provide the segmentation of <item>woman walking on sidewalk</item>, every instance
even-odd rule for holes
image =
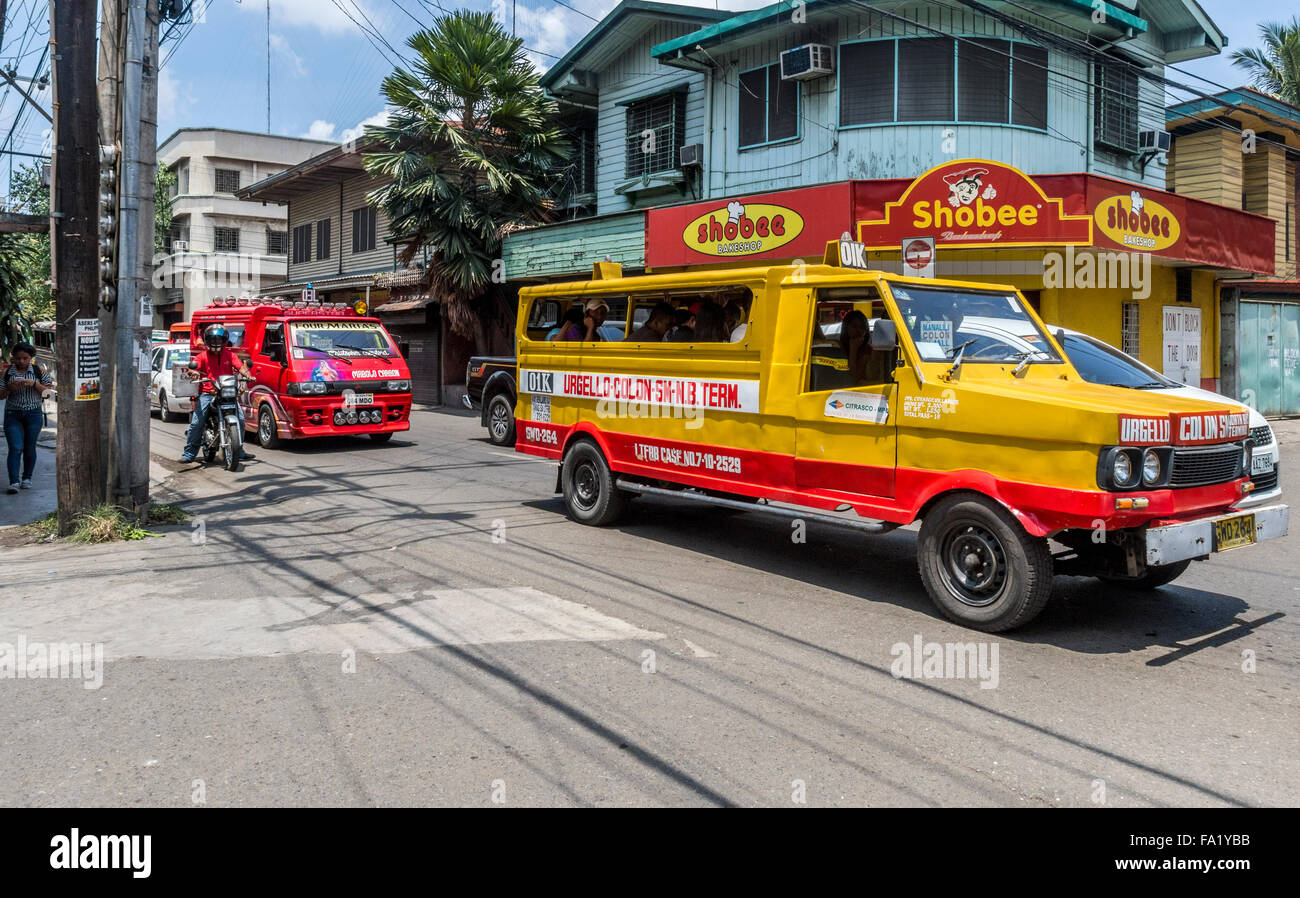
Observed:
[[[6,396],[4,415],[4,431],[8,446],[8,493],[17,493],[20,488],[30,489],[37,456],[37,441],[43,424],[42,399],[54,384],[50,372],[41,370],[34,362],[35,348],[29,343],[17,343],[14,348],[10,365],[6,367],[0,387],[0,395]]]

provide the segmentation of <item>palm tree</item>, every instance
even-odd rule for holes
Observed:
[[[1248,48],[1234,51],[1231,56],[1232,62],[1250,73],[1252,86],[1292,105],[1300,105],[1300,17],[1294,17],[1289,23],[1266,22],[1260,25],[1260,32],[1264,45],[1263,49]]]
[[[418,31],[406,43],[417,54],[411,72],[399,66],[381,85],[390,110],[387,124],[366,129],[364,163],[369,174],[390,181],[370,195],[372,202],[384,209],[403,245],[404,264],[426,245],[431,251],[431,283],[455,332],[474,339],[478,353],[489,351],[479,306],[499,276],[502,235],[512,229],[547,220],[551,206],[547,196],[571,150],[556,122],[556,106],[540,88],[538,74],[523,52],[523,40],[509,36],[489,13],[461,10],[435,19],[432,29]]]

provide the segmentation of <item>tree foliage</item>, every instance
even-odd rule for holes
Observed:
[[[1231,55],[1232,62],[1250,73],[1252,86],[1292,105],[1300,105],[1300,15],[1287,23],[1269,22],[1262,23],[1259,28],[1263,45],[1262,49],[1246,48],[1234,51]]]
[[[543,94],[538,74],[523,52],[523,40],[509,36],[491,14],[462,10],[435,19],[432,29],[419,31],[406,42],[416,53],[413,70],[398,68],[381,84],[390,113],[387,125],[366,128],[364,162],[369,174],[388,183],[371,194],[371,200],[386,212],[404,247],[402,258],[407,263],[425,246],[431,251],[431,281],[453,330],[474,340],[484,352],[484,332],[477,303],[499,278],[502,236],[511,229],[547,221],[551,207],[548,196],[571,149],[557,125],[555,103]]]

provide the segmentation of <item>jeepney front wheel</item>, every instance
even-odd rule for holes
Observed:
[[[1050,598],[1053,582],[1053,563],[1046,539],[1030,536],[1008,511],[988,498],[966,493],[945,498],[929,511],[921,526],[918,547],[919,572],[930,596],[945,616],[966,626],[986,632],[1000,632],[1024,625],[1039,614]]]
[[[580,523],[596,526],[603,526],[614,522],[626,508],[627,494],[615,486],[613,475],[599,448],[589,440],[581,440],[572,445],[564,457],[561,470],[561,484],[563,496],[570,516]]]
[[[256,433],[259,445],[267,449],[278,449],[282,441],[278,434],[278,427],[274,413],[269,404],[264,403],[259,407]]]

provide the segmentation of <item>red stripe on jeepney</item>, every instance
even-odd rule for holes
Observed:
[[[967,489],[1001,501],[1031,534],[1041,536],[1064,529],[1091,529],[1099,519],[1112,528],[1135,527],[1157,519],[1195,517],[1226,510],[1239,499],[1242,480],[1210,486],[1125,493],[1075,489],[1002,479],[977,470],[933,471],[803,459],[787,454],[678,441],[600,430],[589,424],[562,426],[518,419],[516,451],[559,459],[564,446],[580,431],[598,442],[614,472],[717,491],[766,498],[827,510],[849,503],[861,517],[904,524],[914,521],[927,502],[944,493]],[[1116,511],[1115,500],[1120,497],[1146,497],[1149,507],[1136,511]],[[892,481],[895,496],[878,495],[869,490],[884,489]],[[810,487],[808,483],[821,481],[841,488]]]

